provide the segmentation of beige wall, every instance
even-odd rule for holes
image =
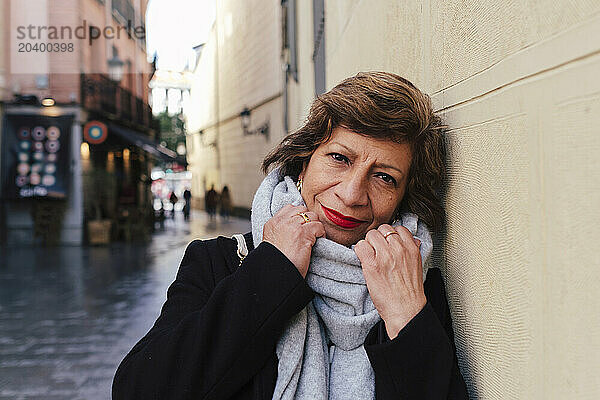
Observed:
[[[468,0],[409,2],[386,1],[326,0],[326,28],[327,88],[359,70],[381,69],[402,74],[432,96],[436,109],[444,116],[449,127],[449,180],[446,197],[448,220],[446,239],[435,256],[446,277],[461,367],[473,397],[485,399],[579,399],[600,397],[600,314],[596,311],[600,306],[596,293],[600,290],[600,263],[594,251],[600,238],[600,156],[600,53],[600,19],[600,2],[538,0],[497,2]]]
[[[388,0],[365,1],[355,0],[325,0],[326,58],[326,85],[328,89],[347,77],[364,70],[385,70],[398,73],[410,80],[419,87],[423,87],[423,65],[422,65],[424,41],[423,7],[426,2],[415,2]]]
[[[224,184],[229,186],[234,206],[250,208],[254,192],[264,177],[259,167],[264,155],[284,137],[282,89],[284,78],[281,65],[280,4],[279,0],[251,0],[243,2],[229,0],[218,2],[216,22],[204,47],[194,75],[190,96],[190,106],[186,114],[188,148],[192,147],[192,154],[188,156],[193,177],[192,191],[202,196],[212,183],[219,192]],[[244,107],[251,109],[251,130],[266,122],[270,123],[270,136],[268,140],[262,135],[244,136],[239,116]]]

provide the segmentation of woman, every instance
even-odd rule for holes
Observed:
[[[119,399],[467,399],[466,388],[457,366],[450,316],[439,269],[426,267],[433,245],[427,227],[438,229],[444,213],[436,194],[443,174],[443,140],[439,119],[433,114],[429,99],[408,81],[391,73],[369,72],[347,79],[315,101],[305,126],[289,136],[262,162],[265,171],[274,166],[259,188],[252,205],[252,233],[244,235],[252,251],[238,259],[236,240],[222,237],[206,241],[193,241],[187,248],[175,281],[169,289],[167,300],[153,328],[123,360],[114,378],[113,397]]]

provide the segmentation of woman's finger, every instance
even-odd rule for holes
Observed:
[[[402,241],[398,233],[395,228],[390,225],[386,224],[381,224],[377,229],[383,236],[390,245],[391,247],[396,249],[402,246]]]
[[[306,206],[296,206],[289,204],[287,204],[278,211],[275,215],[280,215],[284,217],[288,216],[290,217],[297,214],[301,212],[305,212],[308,210]]]
[[[369,266],[374,266],[376,262],[375,257],[375,251],[369,242],[363,239],[356,244],[353,249],[355,253],[361,262],[361,265],[371,267]]]
[[[317,214],[313,212],[308,212],[310,211],[302,212],[302,211],[292,215],[292,219],[293,218],[300,221],[303,224],[313,222],[318,222],[319,220]]]
[[[311,221],[313,222],[305,223],[303,224],[302,228],[306,230],[311,236],[315,238],[324,236],[325,232],[324,227],[322,223],[318,221]]]
[[[375,251],[376,257],[381,257],[390,253],[390,245],[379,230],[375,229],[368,232],[367,233],[365,238],[371,245]]]
[[[414,243],[414,238],[412,234],[406,227],[402,226],[398,226],[395,228],[402,242],[409,248],[414,248],[415,242]]]

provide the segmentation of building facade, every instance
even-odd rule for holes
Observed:
[[[213,184],[219,192],[226,184],[230,189],[234,206],[250,210],[253,194],[263,177],[260,167],[263,156],[285,136],[284,121],[284,102],[283,91],[285,75],[282,69],[281,56],[281,46],[280,1],[251,0],[242,2],[227,0],[217,2],[216,19],[207,42],[203,47],[193,77],[186,120],[188,167],[193,173],[192,193],[197,207],[201,207],[204,194]]]
[[[152,203],[149,193],[149,171],[155,160],[174,156],[157,148],[153,139],[157,129],[148,103],[149,93],[148,83],[153,72],[145,51],[145,15],[148,0],[69,0],[58,3],[47,0],[20,1],[2,0],[2,36],[0,42],[0,81],[3,115],[2,122],[1,181],[0,236],[7,245],[48,244],[80,244],[88,238],[89,221],[106,220],[113,234],[130,237],[131,218],[139,218],[139,210]]]

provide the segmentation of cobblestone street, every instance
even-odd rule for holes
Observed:
[[[210,221],[204,212],[194,212],[191,222],[184,221],[180,213],[175,221],[167,219],[164,229],[154,234],[151,242],[145,245],[116,243],[108,247],[0,248],[0,399],[15,400],[28,399],[80,399],[84,400],[109,399],[112,381],[117,365],[128,351],[153,324],[166,297],[166,289],[174,278],[186,244],[196,238],[206,238],[250,231],[250,221],[239,219]]]

